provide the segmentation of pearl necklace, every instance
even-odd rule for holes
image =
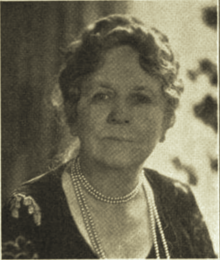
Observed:
[[[101,243],[98,237],[97,233],[95,229],[95,225],[92,218],[89,208],[86,202],[86,199],[84,195],[81,187],[79,178],[79,174],[77,170],[76,164],[75,162],[75,168],[73,163],[71,174],[73,184],[76,194],[77,199],[79,203],[80,208],[84,222],[86,229],[93,247],[98,256],[102,259],[106,259],[106,257],[101,245]]]
[[[106,196],[102,194],[98,191],[90,184],[82,173],[79,160],[79,156],[77,159],[76,166],[77,174],[80,181],[88,192],[89,193],[96,198],[96,199],[107,203],[114,204],[126,203],[127,202],[136,196],[142,183],[143,178],[143,174],[141,177],[142,177],[141,179],[135,188],[128,194],[124,196],[120,197],[114,197]]]
[[[134,197],[137,193],[140,185],[139,183],[134,190],[126,196],[122,197],[113,198],[109,197],[106,197],[94,189],[88,182],[82,174],[79,162],[79,158],[77,158],[75,163],[73,163],[71,171],[72,182],[75,190],[77,199],[79,203],[80,208],[86,229],[93,247],[99,258],[106,259],[105,253],[101,245],[98,235],[96,231],[94,222],[92,218],[91,214],[81,187],[81,183],[83,184],[87,191],[91,194],[97,199],[106,202],[114,204],[115,203],[120,203],[125,202],[131,199],[130,196]],[[147,195],[150,213],[151,230],[153,235],[154,245],[157,259],[160,259],[159,247],[158,244],[156,230],[156,226],[157,224],[162,240],[162,242],[167,259],[170,259],[169,251],[158,213],[154,198],[153,193],[147,182]],[[88,187],[92,188],[90,193]]]
[[[159,230],[159,234],[161,235],[162,243],[164,248],[165,254],[167,259],[170,259],[170,256],[168,247],[165,236],[163,230],[159,215],[157,209],[155,202],[153,191],[151,189],[147,181],[145,180],[146,185],[147,189],[146,188],[147,193],[147,197],[149,208],[150,214],[151,228],[153,236],[155,250],[157,259],[160,259],[159,246],[158,246],[156,229],[156,225],[157,225]]]

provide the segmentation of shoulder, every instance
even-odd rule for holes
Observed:
[[[194,218],[193,212],[198,213],[201,217],[201,214],[197,204],[193,193],[190,187],[186,184],[161,174],[156,171],[149,169],[145,169],[145,173],[148,180],[153,190],[156,202],[161,209],[162,213],[169,215],[173,219],[177,217],[183,222],[187,219],[187,221]]]
[[[31,192],[44,188],[51,189],[52,187],[53,186],[60,182],[61,177],[67,165],[68,164],[63,164],[58,167],[54,169],[36,177],[22,184],[16,191],[25,190]]]
[[[62,165],[57,168],[51,171],[41,175],[24,183],[14,191],[7,201],[3,206],[2,211],[2,222],[6,227],[8,222],[10,225],[14,223],[19,227],[19,224],[27,226],[29,224],[36,226],[41,226],[42,212],[48,209],[48,204],[52,203],[56,196],[59,196],[59,190],[61,190],[61,177],[66,165]]]
[[[54,213],[51,213],[51,209],[48,205],[52,206],[56,202],[62,191],[61,180],[62,173],[63,173],[67,165],[62,165],[51,171],[41,175],[24,183],[14,191],[5,204],[2,209],[2,232],[3,252],[5,256],[10,255],[22,255],[30,256],[30,252],[26,249],[26,245],[36,244],[36,243],[45,231],[51,218],[49,217]]]
[[[53,192],[58,189],[61,185],[61,178],[64,171],[66,167],[66,164],[63,164],[58,167],[57,168],[40,175],[32,179],[25,182],[20,186],[14,190],[13,194],[10,196],[9,201],[13,198],[17,198],[17,197],[21,200],[22,200],[26,201],[25,197],[32,197],[37,201],[48,199],[53,193],[53,198],[57,194]]]
[[[170,178],[150,169],[145,169],[145,174],[153,190],[157,206],[163,219],[163,216],[166,220],[166,225],[172,227],[174,231],[174,234],[178,234],[175,239],[176,241],[182,239],[183,242],[178,243],[183,247],[186,254],[186,258],[207,258],[211,258],[215,257],[212,244],[208,230],[194,196],[189,186],[177,180]],[[186,249],[187,243],[188,245],[187,251]]]
[[[186,184],[176,179],[171,178],[161,174],[154,170],[150,169],[145,169],[145,173],[146,177],[150,183],[155,193],[161,194],[163,197],[166,196],[170,198],[170,196],[173,197],[183,197],[187,198],[192,196],[192,192],[189,186]]]

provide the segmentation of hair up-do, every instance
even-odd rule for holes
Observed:
[[[163,92],[167,100],[166,113],[164,125],[165,130],[173,126],[175,119],[175,110],[178,106],[180,94],[183,90],[183,86],[178,77],[179,64],[175,59],[167,37],[155,28],[147,29],[142,22],[132,16],[124,15],[111,15],[97,21],[93,24],[87,27],[78,40],[70,45],[66,54],[66,60],[64,69],[60,72],[59,83],[64,101],[64,106],[68,124],[73,124],[77,116],[77,103],[80,98],[81,83],[84,77],[98,69],[101,64],[102,58],[105,52],[112,48],[124,45],[128,45],[138,52],[140,65],[146,72],[161,79],[163,83]]]

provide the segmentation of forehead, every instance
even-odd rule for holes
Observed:
[[[139,53],[135,50],[129,46],[122,46],[108,50],[103,56],[103,59],[99,68],[99,69],[90,75],[87,82],[90,82],[91,85],[89,86],[96,86],[99,84],[91,84],[92,83],[98,83],[107,85],[119,88],[125,88],[127,89],[140,87],[151,90],[156,93],[161,92],[161,81],[157,78],[149,74],[149,73],[142,69],[139,62]]]

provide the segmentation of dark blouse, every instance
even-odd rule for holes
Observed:
[[[80,233],[71,215],[62,186],[61,177],[67,165],[63,165],[55,170],[45,174],[25,183],[18,189],[14,193],[2,210],[2,247],[3,251],[2,258],[35,258],[58,259],[87,259],[97,258]],[[188,186],[164,176],[152,170],[145,169],[146,177],[150,183],[155,195],[155,200],[168,246],[171,258],[216,258],[208,231],[194,197]],[[157,234],[161,258],[166,258],[158,230]],[[156,258],[154,247],[153,246],[147,258]],[[32,201],[36,207],[25,205],[28,199]],[[19,193],[24,198],[18,197]]]

